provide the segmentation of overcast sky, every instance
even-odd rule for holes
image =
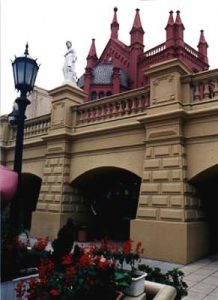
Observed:
[[[49,90],[62,84],[63,80],[62,68],[64,63],[64,55],[66,51],[66,41],[71,40],[78,57],[76,65],[77,77],[81,76],[86,65],[86,59],[91,43],[92,38],[96,39],[97,53],[99,57],[110,37],[110,26],[113,16],[113,8],[118,6],[119,39],[129,45],[130,38],[129,33],[133,23],[136,8],[140,9],[141,22],[145,32],[144,39],[145,51],[165,41],[165,28],[170,10],[180,10],[183,23],[185,27],[184,40],[196,50],[201,29],[204,29],[206,39],[209,45],[208,52],[210,69],[218,68],[218,36],[217,32],[218,0],[102,0],[1,0],[1,114],[11,113],[13,102],[18,95],[14,88],[11,61],[16,56],[23,54],[27,40],[30,54],[33,58],[38,58],[38,62],[41,64],[36,81],[36,85]]]

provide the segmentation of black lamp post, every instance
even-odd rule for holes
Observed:
[[[21,175],[22,165],[23,143],[24,125],[26,106],[31,103],[26,97],[28,92],[29,94],[33,90],[39,66],[36,61],[29,56],[28,47],[28,43],[25,50],[24,56],[18,57],[12,62],[13,72],[15,87],[20,93],[20,97],[15,100],[18,106],[16,117],[17,131],[15,148],[14,171]]]
[[[22,167],[23,145],[24,129],[25,113],[27,105],[31,103],[27,98],[27,93],[29,93],[33,90],[39,66],[36,61],[29,56],[28,47],[28,43],[25,48],[24,56],[19,57],[15,57],[15,59],[12,63],[15,88],[20,92],[20,96],[15,101],[17,104],[17,108],[14,107],[12,113],[8,115],[8,119],[10,123],[17,126],[16,140],[15,147],[14,169],[18,174],[18,186],[16,196],[11,203],[10,212],[11,233],[13,237],[18,229],[20,208],[19,206],[20,194],[21,175]]]

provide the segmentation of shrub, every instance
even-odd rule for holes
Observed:
[[[180,299],[188,294],[187,290],[188,286],[184,280],[183,281],[184,275],[184,273],[180,270],[176,268],[166,273],[162,273],[160,268],[155,267],[153,268],[147,265],[141,264],[139,264],[138,267],[139,270],[144,271],[148,274],[146,278],[146,280],[168,285],[172,286],[176,288],[177,292],[176,300],[180,300]]]

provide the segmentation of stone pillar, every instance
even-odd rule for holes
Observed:
[[[84,98],[83,92],[79,89],[67,84],[53,90],[49,93],[52,98],[51,125],[48,136],[44,137],[47,144],[47,151],[43,174],[41,189],[36,211],[33,213],[31,231],[31,236],[49,236],[49,238],[54,238],[59,230],[66,222],[69,217],[73,217],[75,221],[80,220],[82,221],[86,214],[86,209],[82,200],[77,191],[71,187],[69,182],[71,162],[71,132],[74,127],[76,115],[74,107],[82,102]]]
[[[195,194],[194,189],[188,184],[186,172],[188,167],[186,161],[186,152],[184,126],[186,114],[182,107],[183,102],[180,83],[180,75],[184,70],[180,69],[180,62],[174,63],[162,74],[160,63],[160,69],[156,66],[156,72],[152,72],[151,81],[151,106],[147,116],[140,118],[139,121],[144,124],[146,132],[144,165],[136,220],[131,221],[131,238],[136,241],[142,241],[145,252],[145,256],[154,259],[184,263],[188,263],[197,259],[207,253],[207,244],[205,240],[207,234],[207,230],[203,220],[204,216],[201,210],[201,205]]]

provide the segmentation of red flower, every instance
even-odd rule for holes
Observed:
[[[86,253],[82,255],[79,260],[78,265],[79,266],[86,266],[90,264],[91,260],[88,254]]]
[[[48,280],[48,278],[54,271],[54,263],[49,259],[46,259],[42,260],[40,265],[39,268],[39,277],[41,281],[41,282],[45,282],[45,284]]]
[[[132,250],[132,245],[133,241],[131,240],[129,240],[125,242],[122,247],[124,253],[126,254],[130,254]]]
[[[38,238],[37,242],[34,244],[33,248],[37,250],[41,251],[45,249],[48,243],[48,237],[44,239],[42,238]]]
[[[136,254],[143,254],[144,250],[144,249],[140,247],[142,247],[142,243],[143,242],[139,241],[136,246],[136,251],[135,249]]]
[[[59,291],[55,289],[51,289],[50,292],[51,295],[53,296],[57,296],[61,293]]]
[[[18,282],[16,288],[16,290],[15,288],[17,295],[16,293],[17,298],[21,298],[23,295],[24,297],[25,289],[24,281],[22,280]]]
[[[109,260],[104,260],[106,261],[100,261],[98,265],[100,269],[106,269],[110,264]]]
[[[65,265],[71,265],[73,260],[72,258],[72,254],[70,254],[68,255],[63,257],[62,260],[62,264]]]

